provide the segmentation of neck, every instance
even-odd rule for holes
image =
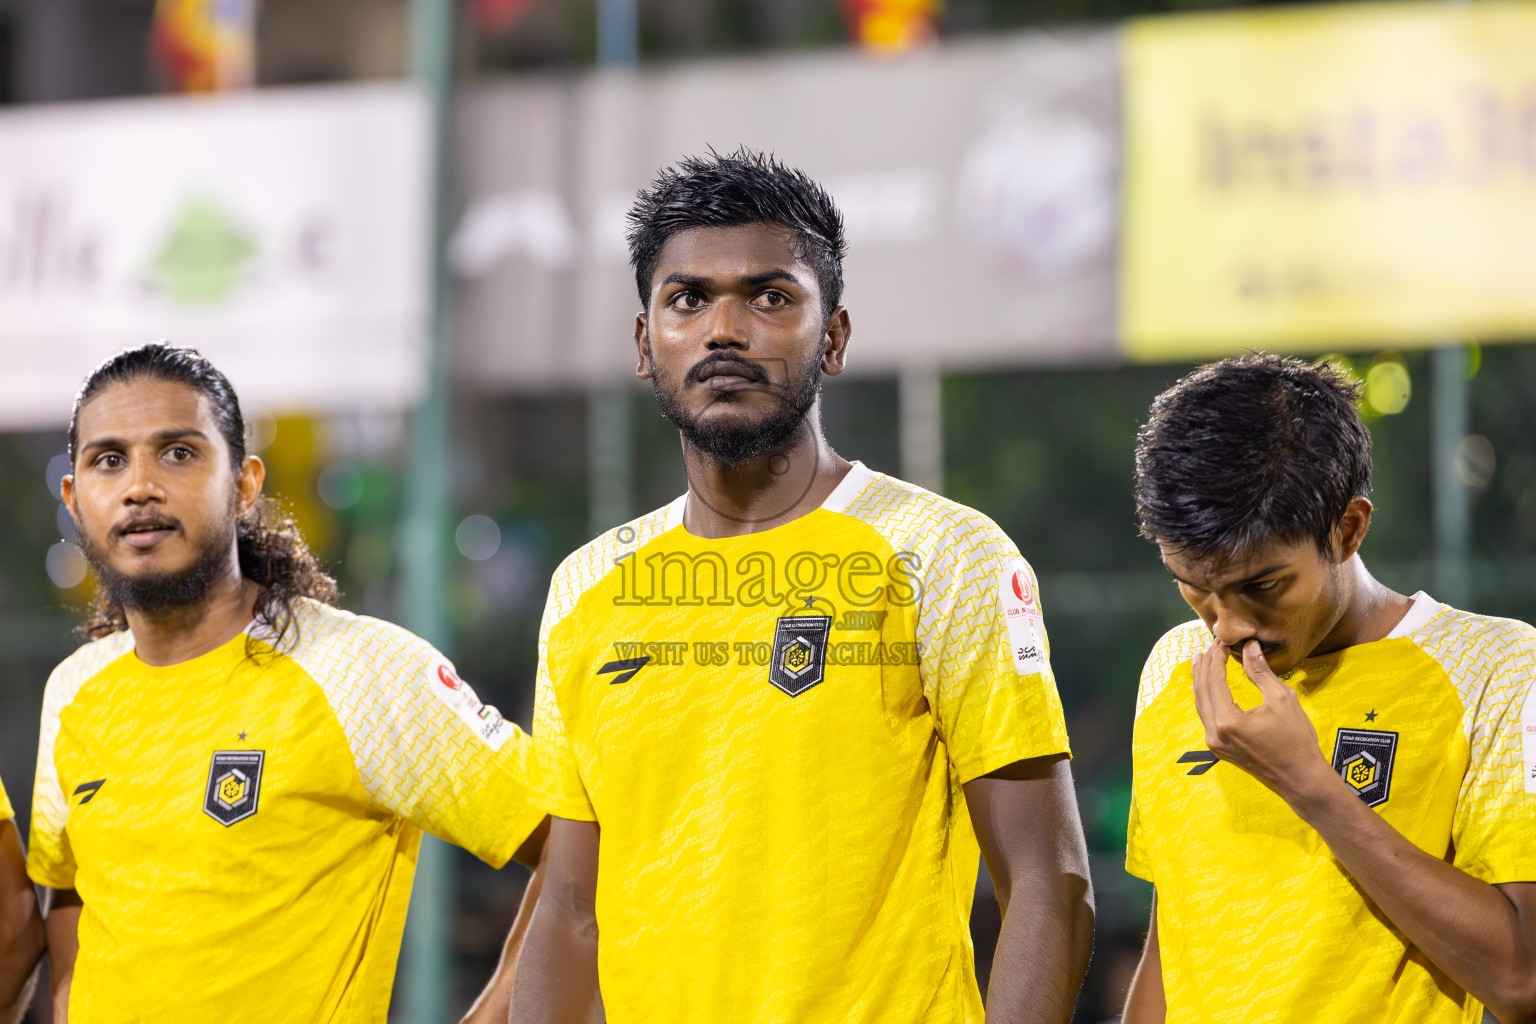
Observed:
[[[1388,588],[1373,577],[1357,554],[1351,557],[1342,568],[1341,594],[1343,611],[1338,621],[1314,651],[1312,655],[1321,655],[1385,638],[1412,607],[1412,599]]]
[[[818,401],[805,416],[805,430],[799,431],[790,447],[738,466],[727,466],[683,442],[683,453],[690,487],[683,525],[693,536],[714,539],[759,533],[795,520],[819,507],[846,475],[852,464],[835,453],[822,435]]]
[[[197,604],[157,614],[149,614],[133,609],[125,609],[125,616],[133,635],[135,652],[140,660],[151,666],[168,666],[187,661],[219,648],[241,633],[253,618],[259,585],[242,577],[237,569],[222,577]]]

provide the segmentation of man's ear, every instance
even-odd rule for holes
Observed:
[[[66,474],[61,478],[60,491],[61,500],[76,527],[78,533],[80,529],[80,524],[73,492],[74,484],[73,474]]]
[[[836,375],[841,373],[845,367],[847,346],[851,337],[851,320],[845,307],[838,306],[828,318],[824,336],[821,360],[821,371],[827,375]]]
[[[243,460],[236,483],[237,487],[239,515],[245,515],[260,499],[265,477],[265,467],[261,459],[253,455],[246,455]]]
[[[1363,496],[1356,496],[1349,503],[1334,532],[1334,544],[1337,562],[1341,563],[1347,561],[1357,553],[1366,536],[1373,513],[1373,507],[1369,499]]]
[[[637,379],[648,380],[652,378],[652,371],[651,354],[648,333],[648,319],[647,312],[643,310],[636,314],[634,337],[638,357],[636,372]]]

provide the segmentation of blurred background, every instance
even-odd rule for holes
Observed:
[[[621,235],[629,198],[660,166],[705,149],[768,148],[827,184],[848,218],[847,302],[856,328],[847,374],[826,384],[826,432],[839,453],[956,497],[1000,522],[1038,570],[1098,892],[1098,945],[1077,1020],[1113,1020],[1140,952],[1149,889],[1123,872],[1132,711],[1140,664],[1161,632],[1189,616],[1151,547],[1134,535],[1130,486],[1133,437],[1152,397],[1202,359],[1259,347],[1342,358],[1364,381],[1375,444],[1377,517],[1364,555],[1385,582],[1484,612],[1533,620],[1536,612],[1536,229],[1536,5],[1525,3],[1319,5],[1258,9],[1180,0],[30,0],[0,0],[0,768],[26,831],[42,685],[68,652],[92,586],[58,495],[71,394],[89,369],[112,350],[160,337],[202,348],[237,384],[274,494],[286,499],[355,610],[403,622],[444,647],[485,699],[528,726],[543,591],[558,560],[599,531],[670,500],[685,488],[675,433],[632,377],[634,290]],[[418,879],[392,1019],[419,1024],[456,1018],[492,970],[526,879],[429,840]],[[983,870],[972,925],[983,982],[1000,920]]]

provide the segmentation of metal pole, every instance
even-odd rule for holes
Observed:
[[[936,492],[942,492],[944,480],[942,401],[942,376],[935,367],[918,367],[903,370],[899,376],[900,456],[903,476],[907,481]]]
[[[448,170],[453,63],[453,0],[411,0],[410,53],[412,75],[423,91],[430,109],[429,308],[426,335],[428,353],[426,391],[412,422],[401,534],[403,610],[405,626],[443,650],[451,637],[443,611],[450,507],[448,461],[448,344],[450,327],[445,247],[449,194]],[[407,923],[403,954],[404,1020],[410,1024],[438,1024],[447,1019],[451,969],[449,931],[454,893],[446,845],[429,835],[423,836]]]
[[[594,536],[626,521],[633,516],[633,475],[632,386],[621,384],[609,386],[594,386],[588,390],[588,418],[589,533]],[[597,57],[599,65],[631,69],[638,64],[639,52],[637,0],[597,0]]]
[[[1457,456],[1470,424],[1467,350],[1463,344],[1451,344],[1438,347],[1432,352],[1432,472],[1436,599],[1464,609],[1472,599],[1468,561],[1470,541],[1470,493],[1457,472]]]

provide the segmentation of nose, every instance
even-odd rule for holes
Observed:
[[[739,302],[732,298],[723,298],[713,304],[708,327],[708,338],[707,346],[710,350],[733,349],[745,349],[749,346],[745,324],[745,311]]]
[[[163,500],[164,494],[155,475],[155,460],[142,458],[134,460],[129,469],[122,500],[125,505],[142,505],[153,501],[157,502]]]
[[[1214,617],[1209,624],[1212,633],[1216,639],[1230,647],[1236,648],[1242,643],[1257,636],[1257,625],[1252,619],[1218,597],[1213,597],[1212,604]]]

